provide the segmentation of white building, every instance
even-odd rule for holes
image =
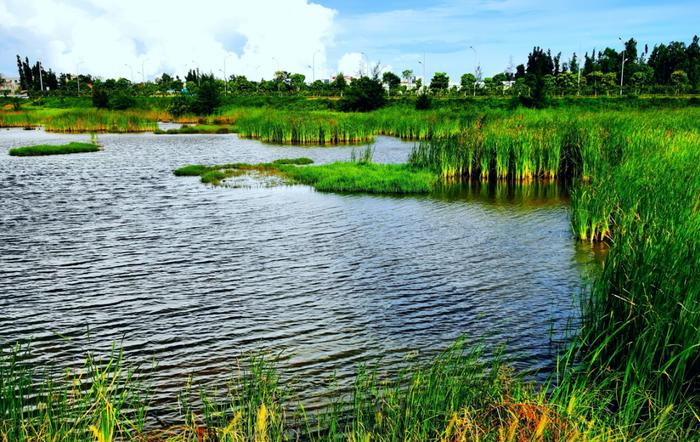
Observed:
[[[4,80],[0,86],[0,94],[4,94],[6,90],[8,94],[13,95],[17,94],[20,90],[20,83],[19,78],[13,77],[4,78]]]

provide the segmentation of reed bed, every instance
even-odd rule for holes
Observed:
[[[58,380],[42,375],[21,361],[29,356],[17,348],[0,356],[0,434],[3,440],[22,441],[183,441],[365,441],[477,441],[539,441],[692,440],[696,427],[684,425],[691,410],[662,409],[650,411],[651,418],[639,423],[633,414],[605,407],[616,398],[609,382],[592,384],[589,377],[577,373],[571,360],[562,358],[561,383],[541,386],[531,384],[515,374],[498,354],[487,359],[481,347],[468,347],[460,340],[430,360],[408,362],[396,376],[385,377],[379,365],[358,366],[353,384],[343,387],[333,384],[327,387],[326,402],[312,412],[308,411],[295,384],[282,384],[279,370],[264,354],[250,355],[234,364],[230,380],[219,388],[204,390],[187,381],[172,408],[178,414],[167,422],[151,419],[147,391],[138,372],[125,369],[119,351],[100,363],[92,354],[82,370],[69,372]]]
[[[87,108],[78,108],[74,109],[45,109],[17,111],[0,111],[0,127],[19,127],[30,128],[42,126],[49,132],[70,133],[120,133],[156,131],[158,121],[169,119],[169,114],[157,111],[110,111]]]

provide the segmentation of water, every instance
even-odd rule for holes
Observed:
[[[258,162],[284,157],[309,156],[319,163],[349,159],[351,148],[299,148],[266,145],[232,135],[99,135],[104,152],[50,157],[15,158],[7,155],[8,147],[85,140],[88,136],[48,134],[40,131],[1,130],[0,141],[0,342],[31,341],[36,363],[79,368],[88,350],[106,351],[114,341],[122,341],[127,361],[159,361],[153,377],[156,405],[173,404],[188,375],[204,386],[222,385],[241,354],[258,348],[286,354],[280,371],[295,378],[306,400],[313,403],[323,390],[323,383],[335,372],[341,384],[349,381],[357,364],[380,359],[390,372],[411,352],[422,358],[434,354],[462,335],[471,343],[507,344],[506,356],[517,369],[538,371],[541,378],[551,371],[556,347],[568,322],[577,317],[575,296],[581,285],[581,272],[591,257],[588,251],[577,249],[569,229],[566,200],[552,185],[509,192],[487,188],[449,188],[435,196],[397,197],[319,193],[305,186],[218,188],[201,185],[196,178],[173,177],[172,170],[188,163]],[[375,147],[375,162],[404,162],[412,144],[381,137]],[[158,412],[167,417],[170,410],[162,407]]]

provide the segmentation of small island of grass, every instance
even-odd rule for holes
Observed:
[[[71,143],[60,145],[38,145],[14,148],[9,150],[9,155],[14,156],[40,156],[66,154],[93,152],[100,151],[100,146],[96,144],[90,143],[71,142]]]
[[[309,166],[313,162],[306,158],[276,160],[271,163],[248,164],[238,163],[208,166],[204,165],[188,165],[175,170],[175,176],[199,176],[203,184],[219,185],[225,179],[250,171],[255,171],[285,177],[289,182],[309,185],[320,191],[386,194],[413,194],[428,193],[433,190],[438,177],[433,172],[403,164],[379,164],[368,162],[339,162],[328,164]]]

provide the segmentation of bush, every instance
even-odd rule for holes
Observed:
[[[430,109],[431,105],[431,101],[430,97],[425,93],[423,93],[419,95],[415,103],[415,109],[418,110],[425,110]]]
[[[93,105],[97,108],[105,109],[109,107],[109,97],[105,89],[97,87],[93,89],[92,98]]]
[[[381,81],[367,77],[361,77],[351,83],[344,96],[339,102],[339,109],[346,112],[351,111],[366,112],[381,108],[386,102],[386,93]]]
[[[126,92],[116,92],[113,96],[109,98],[109,108],[113,110],[125,110],[134,107],[136,103],[135,99],[131,95]]]
[[[174,117],[178,117],[192,112],[192,106],[193,100],[191,96],[183,94],[174,97],[168,109],[168,110]]]

